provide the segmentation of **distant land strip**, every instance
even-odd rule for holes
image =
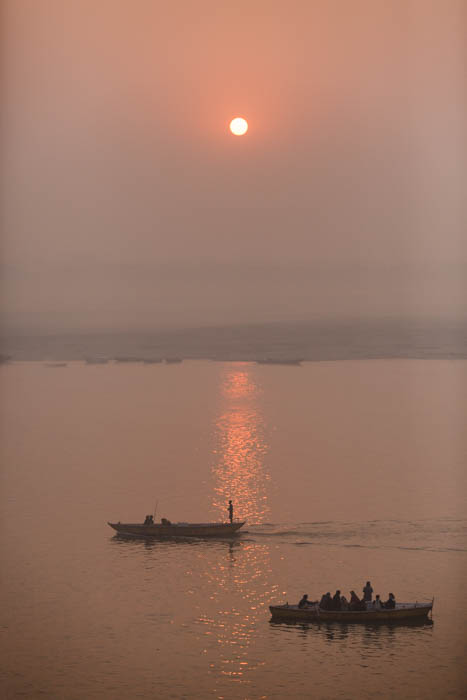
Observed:
[[[359,321],[331,321],[296,322],[204,327],[175,330],[149,330],[104,332],[22,333],[2,333],[0,351],[2,360],[84,360],[93,361],[118,359],[153,362],[168,358],[175,361],[182,359],[208,359],[222,361],[259,361],[266,364],[278,362],[292,365],[302,361],[320,361],[362,359],[404,358],[423,359],[467,359],[467,321],[436,321],[381,320]]]

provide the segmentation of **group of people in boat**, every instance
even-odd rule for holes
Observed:
[[[324,593],[319,601],[308,601],[308,594],[304,594],[298,605],[299,608],[305,608],[310,605],[319,605],[319,609],[333,611],[360,611],[390,609],[396,608],[396,600],[393,593],[389,593],[387,600],[383,602],[378,594],[373,598],[373,589],[369,580],[363,588],[363,596],[360,600],[354,590],[350,590],[350,597],[349,601],[338,588],[332,597],[330,592]]]
[[[151,525],[155,525],[154,519],[154,515],[146,515],[145,520],[143,524],[146,526]],[[161,524],[164,525],[171,525],[171,523],[168,519],[164,518],[161,518]]]

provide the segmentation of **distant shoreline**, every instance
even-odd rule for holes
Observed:
[[[90,364],[100,364],[104,360],[114,360],[156,363],[165,359],[174,361],[183,360],[247,361],[265,364],[280,364],[299,365],[300,361],[321,361],[363,359],[467,359],[467,322],[455,321],[405,321],[386,320],[378,321],[312,322],[193,328],[177,330],[145,331],[34,333],[6,333],[2,336],[0,355],[13,360],[45,360],[62,361],[85,360]]]

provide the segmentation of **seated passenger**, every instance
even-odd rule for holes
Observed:
[[[340,601],[341,606],[341,610],[348,611],[349,609],[349,603],[346,598],[345,596],[341,596]]]
[[[366,609],[366,606],[364,601],[359,599],[355,592],[353,590],[349,593],[351,593],[350,606],[350,610],[357,611]]]
[[[373,609],[378,610],[382,610],[383,608],[382,602],[379,594],[376,594],[375,600],[373,602]]]
[[[303,608],[307,607],[309,600],[308,602],[308,598],[307,594],[304,594],[298,604],[298,608]]]
[[[332,599],[329,591],[327,593],[323,595],[320,601],[319,606],[320,608],[324,610],[328,610],[332,609]]]
[[[340,590],[337,590],[332,599],[332,609],[335,610],[340,610],[341,608],[341,603],[340,594],[341,594]]]
[[[393,593],[389,593],[389,597],[387,601],[384,603],[384,607],[387,609],[394,609],[396,605],[396,602],[395,597]]]

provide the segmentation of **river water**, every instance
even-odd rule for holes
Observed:
[[[2,560],[0,634],[2,649],[0,677],[4,697],[58,700],[152,698],[238,699],[301,698],[466,698],[466,584],[467,562],[466,472],[467,440],[465,431],[467,362],[462,360],[367,360],[305,363],[302,367],[195,361],[174,365],[125,364],[48,366],[39,362],[17,362],[0,367],[2,448],[0,556]],[[271,624],[268,604],[297,601],[305,591],[312,599],[335,589],[360,591],[368,578],[383,598],[392,590],[400,601],[435,599],[432,622],[415,626],[367,626],[332,624]],[[177,521],[225,520],[228,498],[234,501],[236,518],[247,519],[246,532],[235,540],[150,542],[115,538],[106,521],[141,521],[157,507],[157,516]]]

